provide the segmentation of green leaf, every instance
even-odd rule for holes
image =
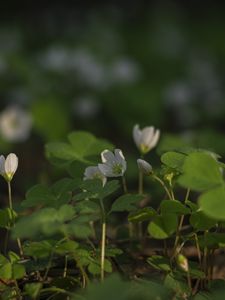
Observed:
[[[135,210],[137,207],[138,202],[139,202],[143,199],[143,195],[133,194],[126,194],[116,199],[114,203],[112,204],[111,211],[109,212],[114,212],[131,211]]]
[[[176,200],[163,200],[161,203],[160,207],[162,214],[169,213],[173,213],[179,215],[185,215],[190,213],[190,209],[188,208],[180,202]]]
[[[225,185],[222,186],[206,192],[199,197],[199,201],[198,202],[201,209],[206,215],[216,220],[225,220]]]
[[[162,155],[161,158],[162,163],[169,167],[173,169],[175,169],[180,172],[182,171],[182,168],[186,157],[187,156],[181,153],[175,152],[170,151],[172,152],[167,152]]]
[[[170,273],[165,277],[164,284],[167,288],[168,288],[172,290],[176,293],[177,297],[178,295],[182,297],[184,296],[182,295],[187,295],[191,292],[186,282],[181,276],[176,275],[172,273]]]
[[[104,187],[102,186],[102,182],[99,180],[85,180],[81,186],[82,190],[83,189],[82,193],[76,195],[74,198],[75,201],[80,201],[86,199],[103,199],[112,194],[118,190],[120,186],[118,180],[113,180],[106,183]]]
[[[33,257],[36,259],[39,258],[45,258],[50,256],[53,250],[54,246],[54,245],[56,242],[57,241],[53,242],[48,240],[42,240],[44,241],[36,242],[31,242],[25,245],[24,247],[24,251],[25,255]]]
[[[38,184],[30,188],[26,194],[26,199],[20,204],[24,207],[30,207],[42,205],[47,205],[52,202],[54,202],[54,198],[49,189],[49,188],[41,184]]]
[[[100,274],[101,272],[100,265],[100,261],[96,260],[92,260],[89,264],[88,266],[88,270],[91,274],[96,275]],[[110,273],[112,272],[112,267],[111,262],[107,259],[105,259],[104,270],[105,272]]]
[[[223,184],[223,180],[219,164],[211,155],[201,152],[194,153],[190,153],[185,160],[183,167],[183,173],[178,180],[178,181],[183,187],[190,188],[197,191],[201,191],[208,190],[217,186]]]
[[[73,206],[69,205],[62,205],[59,209],[49,208],[44,208],[39,210],[28,216],[24,216],[20,218],[13,229],[13,237],[16,238],[18,237],[23,238],[33,237],[41,233],[47,236],[49,236],[57,233],[61,233],[67,225],[64,223],[70,221],[74,217],[75,211]]]
[[[26,273],[26,271],[24,265],[17,263],[16,263],[12,265],[12,279],[20,279],[24,277]]]
[[[54,183],[51,187],[51,191],[54,197],[54,202],[50,203],[52,207],[58,208],[64,204],[66,204],[70,201],[72,196],[72,192],[77,189],[80,185],[82,181],[77,179],[77,180],[69,178],[64,178]]]
[[[39,295],[40,291],[42,288],[42,283],[34,282],[36,283],[29,283],[25,284],[25,291],[28,296],[32,298],[30,299],[37,299],[37,298]]]
[[[129,216],[128,217],[128,221],[131,222],[139,222],[148,221],[153,217],[157,215],[156,211],[153,208],[149,207],[145,207],[136,211],[130,212]]]
[[[149,257],[147,260],[148,263],[153,267],[158,270],[167,271],[165,272],[170,272],[171,270],[170,264],[170,260],[169,259],[162,256],[156,255],[152,255],[154,256]]]
[[[83,131],[76,131],[69,134],[68,137],[69,143],[50,143],[46,145],[46,151],[47,155],[50,159],[55,157],[55,158],[63,160],[70,162],[77,161],[87,164],[91,164],[97,162],[93,157],[100,155],[101,152],[106,149],[112,150],[113,148],[112,144],[111,144],[106,141],[101,139],[97,139],[95,136],[90,133]]]
[[[12,264],[8,261],[7,257],[6,259],[3,255],[0,255],[0,278],[3,279],[7,280],[12,278]]]
[[[17,216],[16,212],[15,211],[10,209],[11,208],[4,208],[6,209],[1,209],[0,212],[0,227],[8,229],[10,229],[14,223]]]
[[[79,245],[77,242],[70,240],[68,240],[56,245],[54,249],[54,252],[61,255],[66,255],[66,254],[75,252]]]
[[[162,215],[157,216],[152,220],[148,226],[148,231],[151,236],[156,239],[165,239],[169,237],[176,231],[178,223],[177,216],[174,214],[168,214],[170,213]]]
[[[217,221],[206,216],[203,212],[203,211],[200,210],[195,212],[191,215],[189,220],[191,225],[196,229],[202,231],[208,230],[212,228],[216,225]]]
[[[187,200],[186,203],[187,207],[188,205],[189,207],[190,208],[192,212],[196,212],[199,208],[197,204],[192,202],[189,200]]]

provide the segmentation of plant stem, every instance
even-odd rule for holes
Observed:
[[[54,254],[53,250],[50,255],[47,267],[43,278],[43,282],[45,282],[47,278],[49,271],[50,270],[53,258],[53,252]]]
[[[190,272],[188,269],[187,276],[188,286],[192,294],[192,284],[191,279]]]
[[[177,229],[175,241],[173,250],[172,257],[174,257],[176,255],[177,249],[179,242],[180,236],[180,232],[182,228],[184,220],[184,215],[181,215],[180,221]],[[187,189],[187,190],[184,202],[186,204],[190,194],[190,189]],[[172,196],[173,198],[175,197],[173,196]]]
[[[173,197],[171,195],[169,190],[162,179],[161,179],[156,175],[152,175],[155,180],[159,182],[164,189],[166,193],[170,200],[173,200]]]
[[[69,256],[65,255],[65,263],[63,273],[63,277],[64,279],[67,275],[68,261],[68,257]]]
[[[10,181],[6,182],[8,183],[8,190],[9,206],[10,210],[14,211],[13,210],[12,197],[11,185],[11,182]],[[17,239],[17,242],[20,254],[22,256],[24,255],[22,247],[21,241],[18,237]],[[8,243],[8,236],[7,238],[7,245]],[[13,227],[14,225],[14,219],[13,221]]]
[[[143,172],[141,171],[139,171],[139,179],[138,190],[139,194],[143,194]]]
[[[199,263],[201,267],[202,262],[201,253],[201,252],[199,244],[198,236],[195,232],[194,234],[195,240],[197,252]]]
[[[106,234],[106,223],[104,223],[106,222],[102,223],[102,230],[101,247],[101,281],[104,281],[104,276],[105,260],[105,250]]]
[[[120,177],[122,178],[122,182],[124,193],[125,194],[129,193],[128,192],[126,181],[126,180],[124,176]]]
[[[83,267],[79,262],[79,260],[76,255],[74,251],[72,254],[77,267],[79,268],[77,269],[79,269],[83,279],[82,288],[85,288],[86,287],[86,283],[89,283],[90,281],[88,276]],[[63,234],[64,234],[65,240],[70,241],[70,239],[66,231],[67,230],[62,230]]]
[[[100,268],[101,272],[100,277],[102,282],[104,281],[104,277],[105,261],[105,254],[106,236],[106,218],[104,206],[102,199],[100,199],[100,204],[102,215],[102,226],[101,243],[101,251]]]

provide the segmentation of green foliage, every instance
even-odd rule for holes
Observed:
[[[10,254],[9,252],[9,258],[7,258],[2,255],[0,255],[0,278],[6,280],[10,280],[10,279],[14,280],[23,278],[25,274],[25,269],[24,265],[20,263],[20,259],[15,253],[11,252]]]
[[[176,200],[163,200],[160,205],[160,207],[162,214],[170,213],[180,215],[185,215],[190,213],[190,209],[180,202]]]
[[[152,218],[157,215],[157,213],[153,208],[149,207],[144,207],[144,208],[136,210],[130,213],[128,217],[128,221],[131,222],[141,222],[150,220]]]
[[[82,181],[69,178],[65,178],[58,181],[53,185],[49,188],[47,186],[40,184],[36,185],[27,191],[25,200],[20,204],[24,207],[46,206],[51,207],[58,208],[64,204],[66,204],[71,200],[72,196],[72,192],[77,189],[80,185]]]
[[[56,162],[57,158],[65,163],[70,163],[74,161],[78,161],[85,164],[93,164],[97,161],[96,156],[98,156],[103,150],[107,149],[111,150],[113,149],[113,145],[102,139],[98,139],[93,135],[87,132],[83,131],[76,131],[68,134],[68,143],[56,142],[50,143],[46,145],[46,152],[49,159],[56,159],[55,162]]]
[[[225,220],[225,186],[223,183],[223,185],[217,188],[212,189],[202,194],[199,198],[199,204],[203,212],[208,216],[216,220]]]
[[[111,208],[111,212],[117,212],[128,211],[128,212],[132,211],[136,209],[137,205],[143,198],[143,196],[142,195],[128,194],[126,195],[124,195],[116,199],[114,203],[113,203]]]
[[[153,267],[158,270],[161,270],[166,272],[170,272],[171,270],[170,261],[169,259],[162,256],[156,255],[152,255],[154,256],[149,257],[147,260],[148,263]]]
[[[17,216],[16,212],[13,210],[9,208],[4,208],[6,209],[1,209],[0,212],[0,227],[8,229],[11,228],[14,223]]]
[[[223,184],[223,180],[221,172],[219,163],[209,154],[200,152],[190,153],[185,160],[183,167],[183,175],[180,176],[179,181],[180,185],[187,188],[190,188],[197,191],[201,191],[208,190]]]
[[[182,172],[183,168],[184,160],[185,162],[186,155],[178,152],[174,152],[170,151],[171,152],[167,152],[162,155],[161,158],[162,163],[171,168],[176,170],[180,172]]]
[[[169,213],[165,213],[165,214],[154,217],[152,221],[149,223],[148,227],[148,231],[151,236],[156,239],[164,239],[168,238],[176,231],[178,223],[178,220],[176,214]]]

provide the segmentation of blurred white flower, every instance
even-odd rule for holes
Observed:
[[[60,72],[61,71],[63,71],[68,68],[69,64],[69,61],[71,57],[70,53],[67,48],[66,48],[62,46],[53,46],[49,48],[48,48],[45,53],[41,54],[39,58],[38,59],[42,67],[43,67],[48,70]]]
[[[84,174],[84,180],[93,179],[100,179],[102,181],[103,185],[103,187],[106,183],[107,179],[104,175],[100,170],[98,166],[90,166],[86,168]]]
[[[127,166],[126,161],[121,150],[119,149],[115,149],[114,153],[108,150],[104,150],[101,154],[102,162],[102,164],[98,164],[98,166],[101,172],[107,177],[119,177],[124,175]]]
[[[148,153],[149,151],[157,145],[160,135],[160,130],[156,129],[152,126],[143,128],[144,129],[140,130],[139,125],[135,125],[133,129],[133,137],[136,144],[141,153],[144,154]]]
[[[75,70],[81,82],[83,81],[86,84],[91,87],[104,88],[109,85],[108,84],[108,73],[105,66],[94,57],[95,56],[85,49],[80,49],[76,51],[74,51],[70,61],[70,67],[74,70]]]
[[[0,134],[1,134],[3,138],[10,142],[12,142],[25,141],[29,136],[31,130],[32,124],[32,120],[31,115],[27,112],[16,106],[8,106],[0,115]]]
[[[94,98],[90,96],[84,96],[74,100],[73,105],[73,110],[75,114],[76,115],[80,117],[85,119],[89,118],[89,119],[94,117],[98,114],[100,107],[99,102]]]
[[[152,166],[146,161],[142,159],[137,159],[137,162],[139,170],[143,173],[143,174],[148,176],[148,175],[152,174]]]
[[[165,89],[164,96],[165,101],[170,105],[177,106],[181,107],[183,110],[183,105],[185,105],[189,104],[193,101],[194,93],[193,89],[189,83],[187,82],[178,81],[173,83]]]
[[[112,64],[111,73],[112,81],[120,83],[132,83],[137,81],[140,77],[140,70],[138,66],[135,62],[128,58],[121,58],[116,61],[115,61],[113,65]]]
[[[6,181],[10,182],[12,179],[17,169],[18,165],[18,158],[14,153],[10,153],[6,158],[2,155],[0,157],[0,174],[4,177]]]

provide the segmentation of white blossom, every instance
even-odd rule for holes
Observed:
[[[0,133],[4,139],[8,140],[10,142],[15,142],[22,141],[26,140],[29,136],[32,124],[32,120],[30,114],[27,112],[16,106],[8,106],[0,115]]]
[[[160,130],[156,129],[152,126],[143,128],[142,131],[139,127],[139,125],[135,125],[133,129],[133,137],[136,144],[141,153],[144,154],[148,153],[149,151],[157,145],[160,135]]]
[[[152,166],[146,161],[142,159],[137,159],[137,162],[139,170],[145,175],[149,175],[152,174]]]
[[[105,183],[106,185],[107,178],[105,176],[100,170],[98,166],[90,166],[86,168],[84,174],[84,180],[93,179],[100,179],[102,182],[104,187]]]
[[[2,155],[0,157],[0,174],[4,177],[6,181],[10,182],[12,179],[17,169],[18,165],[18,158],[14,153],[10,153],[6,158]]]
[[[102,162],[102,164],[98,164],[98,166],[101,172],[107,177],[119,177],[124,175],[127,166],[126,161],[122,152],[120,149],[115,149],[114,153],[108,150],[104,150],[101,154]]]

